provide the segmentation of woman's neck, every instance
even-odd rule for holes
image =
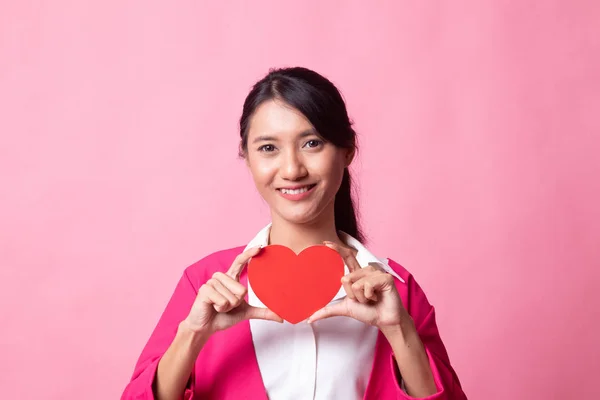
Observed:
[[[269,239],[269,244],[274,244],[283,245],[291,249],[297,254],[308,247],[321,244],[325,241],[329,241],[340,244],[343,244],[339,237],[335,228],[335,222],[332,214],[331,218],[323,218],[315,222],[303,224],[294,224],[275,216],[272,217],[272,224]]]

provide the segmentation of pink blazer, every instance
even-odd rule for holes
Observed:
[[[225,400],[268,400],[254,351],[249,322],[244,321],[227,330],[218,332],[211,337],[199,354],[184,399],[202,400],[206,399]],[[226,272],[236,256],[242,252],[243,246],[214,253],[188,267],[184,272],[156,327],[144,348],[135,367],[133,375],[122,395],[121,400],[154,399],[152,388],[159,360],[173,340],[179,324],[187,315],[201,285],[217,271]],[[436,326],[434,309],[429,303],[423,291],[408,272],[398,264],[390,260],[389,265],[406,283],[396,280],[396,286],[406,308],[412,317],[428,355],[439,393],[426,398],[432,400],[467,400],[458,378],[450,363],[449,358]],[[364,400],[399,399],[413,399],[402,391],[396,377],[392,350],[384,336],[380,333],[377,340],[373,364],[369,382],[364,396]],[[247,277],[245,269],[240,278],[241,283],[247,286]]]

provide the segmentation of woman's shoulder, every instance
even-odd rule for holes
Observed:
[[[239,246],[220,250],[211,253],[190,265],[185,269],[184,274],[196,290],[205,282],[213,276],[217,272],[227,272],[236,257],[245,250],[245,246]]]

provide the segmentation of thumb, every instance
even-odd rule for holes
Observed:
[[[245,319],[259,319],[273,321],[283,323],[283,319],[271,310],[267,308],[261,308],[248,305],[245,311]]]
[[[346,301],[341,301],[336,303],[328,305],[316,312],[310,317],[308,318],[307,322],[310,323],[323,319],[335,316],[350,316],[348,309]]]

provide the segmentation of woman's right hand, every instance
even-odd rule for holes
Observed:
[[[259,319],[283,322],[282,318],[269,309],[250,306],[244,299],[248,289],[239,282],[240,273],[250,259],[260,252],[261,247],[253,247],[237,256],[227,273],[217,272],[204,284],[200,288],[188,316],[185,321],[188,328],[195,332],[211,335],[217,331],[224,330],[246,319]]]

